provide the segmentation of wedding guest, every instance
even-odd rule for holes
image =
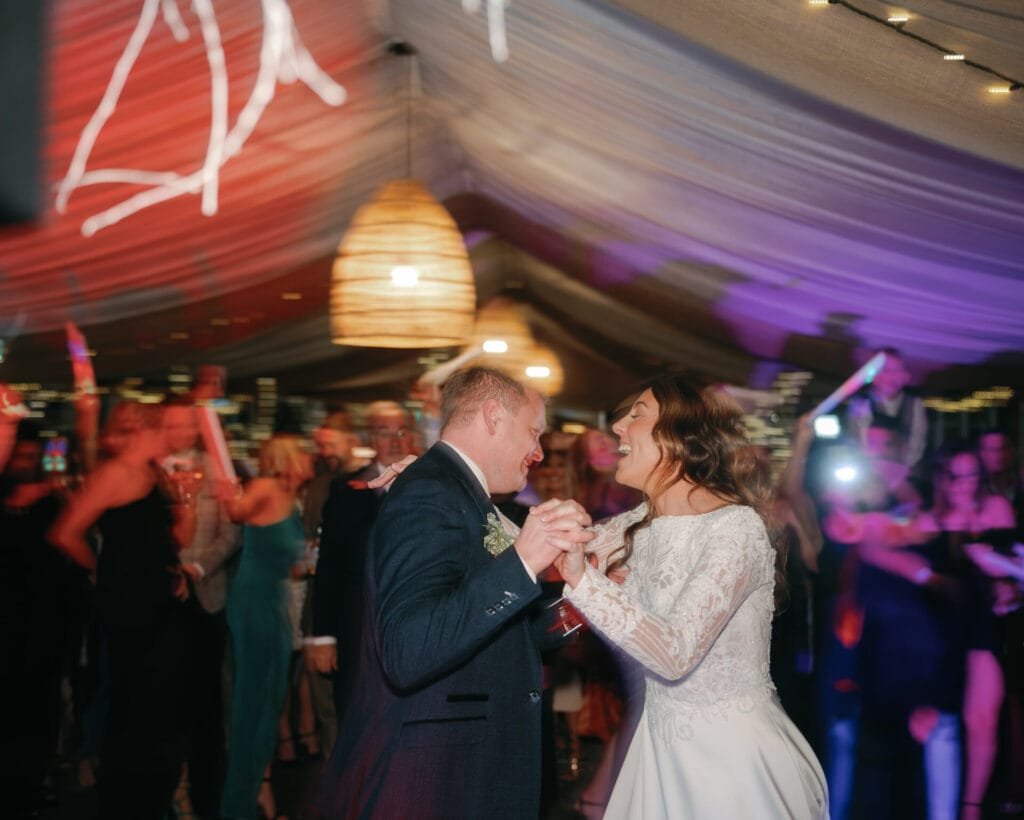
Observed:
[[[1000,660],[1004,675],[1006,692],[1003,719],[1002,741],[994,789],[1005,804],[1024,805],[1024,585],[994,573],[995,613],[999,638]],[[1017,466],[1013,445],[1009,436],[999,429],[988,429],[978,437],[977,450],[984,468],[986,486],[990,493],[1004,496],[1012,505],[1015,518],[1016,541],[1022,541],[1021,529],[1024,524],[1024,480]],[[1016,552],[1018,562],[1024,562],[1024,549]]]
[[[984,469],[984,481],[990,492],[1001,495],[1007,499],[1013,507],[1019,528],[1024,514],[1024,477],[1017,467],[1012,441],[1005,432],[997,429],[989,429],[979,435],[977,441],[977,451]]]
[[[591,778],[581,791],[574,807],[584,817],[601,816],[639,715],[643,694],[643,681],[621,657],[617,657],[592,634],[584,634],[579,637],[585,651],[573,653],[587,661],[579,670],[582,675],[582,707],[577,713],[567,713],[572,745],[579,746],[578,735],[598,736],[603,742],[601,756]],[[616,438],[603,430],[588,428],[574,439],[569,449],[571,478],[574,497],[597,523],[633,508],[641,501],[641,493],[614,481],[614,475],[620,457]],[[629,409],[624,407],[615,416],[615,420]]]
[[[258,808],[268,818],[278,814],[270,780],[270,765],[277,741],[278,720],[285,698],[292,640],[286,583],[306,544],[298,508],[298,490],[312,476],[309,459],[296,436],[276,434],[262,445],[259,456],[260,476],[250,481],[239,495],[230,485],[220,491],[231,520],[242,525],[242,557],[227,599],[227,616],[234,656],[234,679],[228,749],[228,767],[220,808],[222,818],[253,818]]]
[[[368,482],[387,472],[398,462],[409,455],[418,453],[412,417],[402,406],[394,402],[372,402],[367,411],[368,440],[375,453],[374,460],[362,470],[337,477],[332,481],[323,514],[319,559],[313,585],[312,635],[307,639],[307,651],[314,670],[332,677],[334,688],[334,706],[339,723],[343,718],[355,684],[356,662],[362,638],[364,573],[370,542],[370,535],[384,491],[368,488]]]
[[[99,616],[108,647],[110,700],[101,753],[98,789],[99,813],[104,818],[163,818],[169,807],[185,754],[185,694],[189,674],[184,601],[188,593],[178,556],[179,547],[192,541],[195,524],[194,510],[190,505],[174,504],[163,484],[159,462],[167,453],[167,440],[162,425],[163,407],[126,402],[119,411],[123,449],[98,467],[50,531],[52,541],[80,565],[96,572],[96,594]],[[86,532],[95,525],[103,542],[98,560],[86,540]]]
[[[586,509],[594,521],[599,521],[633,508],[640,502],[640,494],[631,488],[615,483],[614,476],[619,457],[616,441],[610,434],[595,428],[589,428],[575,438],[570,448],[570,460],[574,498]]]
[[[239,547],[238,532],[215,495],[214,473],[209,455],[200,449],[200,434],[196,407],[186,399],[172,399],[165,403],[163,424],[170,452],[161,463],[179,502],[193,506],[196,524],[193,539],[178,555],[193,592],[187,604],[192,673],[188,688],[190,699],[188,713],[191,726],[187,752],[189,795],[193,810],[201,817],[217,817],[226,763],[224,730],[223,675],[227,628],[224,610],[227,591],[227,563]]]
[[[18,429],[8,463],[0,469],[0,659],[0,725],[4,726],[0,741],[0,787],[6,810],[16,816],[32,816],[42,809],[47,790],[44,786],[52,756],[56,753],[61,710],[61,679],[69,643],[76,635],[74,628],[84,577],[49,542],[47,534],[64,504],[42,466],[44,444],[35,429],[23,422]],[[16,420],[0,416],[0,425],[18,426]]]
[[[939,551],[937,571],[952,572],[962,586],[967,586],[973,597],[960,596],[961,601],[973,602],[977,608],[989,609],[988,583],[979,591],[968,557],[985,570],[985,557],[993,551],[993,545],[1012,543],[1017,524],[1010,500],[987,486],[982,456],[965,446],[953,443],[938,463],[933,510],[922,517],[916,526],[925,531],[938,531],[933,548]],[[980,817],[987,788],[993,772],[997,750],[999,716],[1005,689],[1004,668],[1010,684],[1010,717],[1019,707],[1020,680],[1019,675],[1020,649],[1004,639],[1013,622],[1004,616],[993,620],[987,612],[976,617],[984,631],[976,643],[968,647],[963,666],[948,676],[947,686],[962,693],[961,706],[966,748],[961,805],[963,818]],[[955,635],[967,621],[967,608],[963,602],[957,610],[959,615],[944,633]],[[1007,738],[1009,749],[1019,752],[1022,739],[1010,733]],[[1011,648],[997,657],[996,629],[1004,636],[1003,645]],[[993,598],[998,599],[1001,581],[995,579]]]
[[[885,363],[869,385],[848,402],[847,421],[853,439],[863,442],[868,429],[874,420],[884,417],[892,422],[893,429],[897,430],[905,443],[900,456],[901,462],[912,469],[919,463],[927,446],[928,423],[923,401],[909,387],[912,378],[900,352],[892,348],[883,348],[880,352],[886,355]]]

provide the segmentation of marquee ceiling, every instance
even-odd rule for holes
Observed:
[[[0,335],[13,339],[0,379],[68,381],[61,327],[73,319],[89,338],[100,378],[151,374],[174,364],[227,363],[233,376],[277,375],[289,389],[334,392],[383,390],[419,373],[416,353],[332,347],[327,330],[326,297],[332,255],[354,210],[384,181],[407,174],[406,145],[412,146],[412,169],[447,204],[468,238],[481,298],[508,290],[528,304],[535,332],[567,361],[567,395],[606,403],[634,377],[668,365],[744,382],[765,362],[784,362],[838,378],[873,345],[899,346],[937,386],[1019,378],[1024,333],[1024,90],[996,95],[986,89],[1003,81],[865,16],[886,16],[897,7],[871,1],[811,8],[805,1],[511,0],[503,15],[510,58],[496,63],[489,47],[487,7],[471,15],[458,0],[205,0],[55,0],[49,4],[44,103],[45,208],[36,223],[0,228]],[[1016,0],[911,0],[904,30],[1008,77],[1024,78],[1024,11]],[[395,36],[416,47],[411,130],[407,124],[408,60],[387,53]]]

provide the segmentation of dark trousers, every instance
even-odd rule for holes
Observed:
[[[208,613],[195,602],[189,613],[189,625],[192,679],[188,684],[190,725],[187,749],[191,802],[195,813],[201,817],[217,817],[226,766],[222,674],[227,632],[226,619],[223,612]]]
[[[169,607],[158,616],[140,623],[111,623],[108,629],[110,669],[110,704],[101,754],[97,796],[99,817],[129,820],[162,820],[169,809],[174,790],[180,776],[187,733],[184,691],[190,676],[181,609]]]

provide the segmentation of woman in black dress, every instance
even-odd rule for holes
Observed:
[[[175,505],[164,491],[156,462],[168,452],[161,426],[162,408],[136,404],[119,409],[118,418],[132,422],[125,429],[126,446],[95,472],[58,521],[51,534],[52,541],[86,569],[95,569],[98,615],[109,645],[110,677],[110,707],[101,755],[97,790],[101,817],[162,818],[169,808],[184,757],[184,695],[188,672],[183,605],[187,589],[177,556],[179,544],[190,542],[195,514],[187,505]],[[86,532],[95,525],[101,544],[98,560],[86,542]]]

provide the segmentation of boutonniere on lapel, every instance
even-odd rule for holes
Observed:
[[[513,545],[515,538],[507,532],[496,514],[492,512],[487,514],[486,521],[486,532],[483,540],[484,546],[492,556],[497,556]]]

